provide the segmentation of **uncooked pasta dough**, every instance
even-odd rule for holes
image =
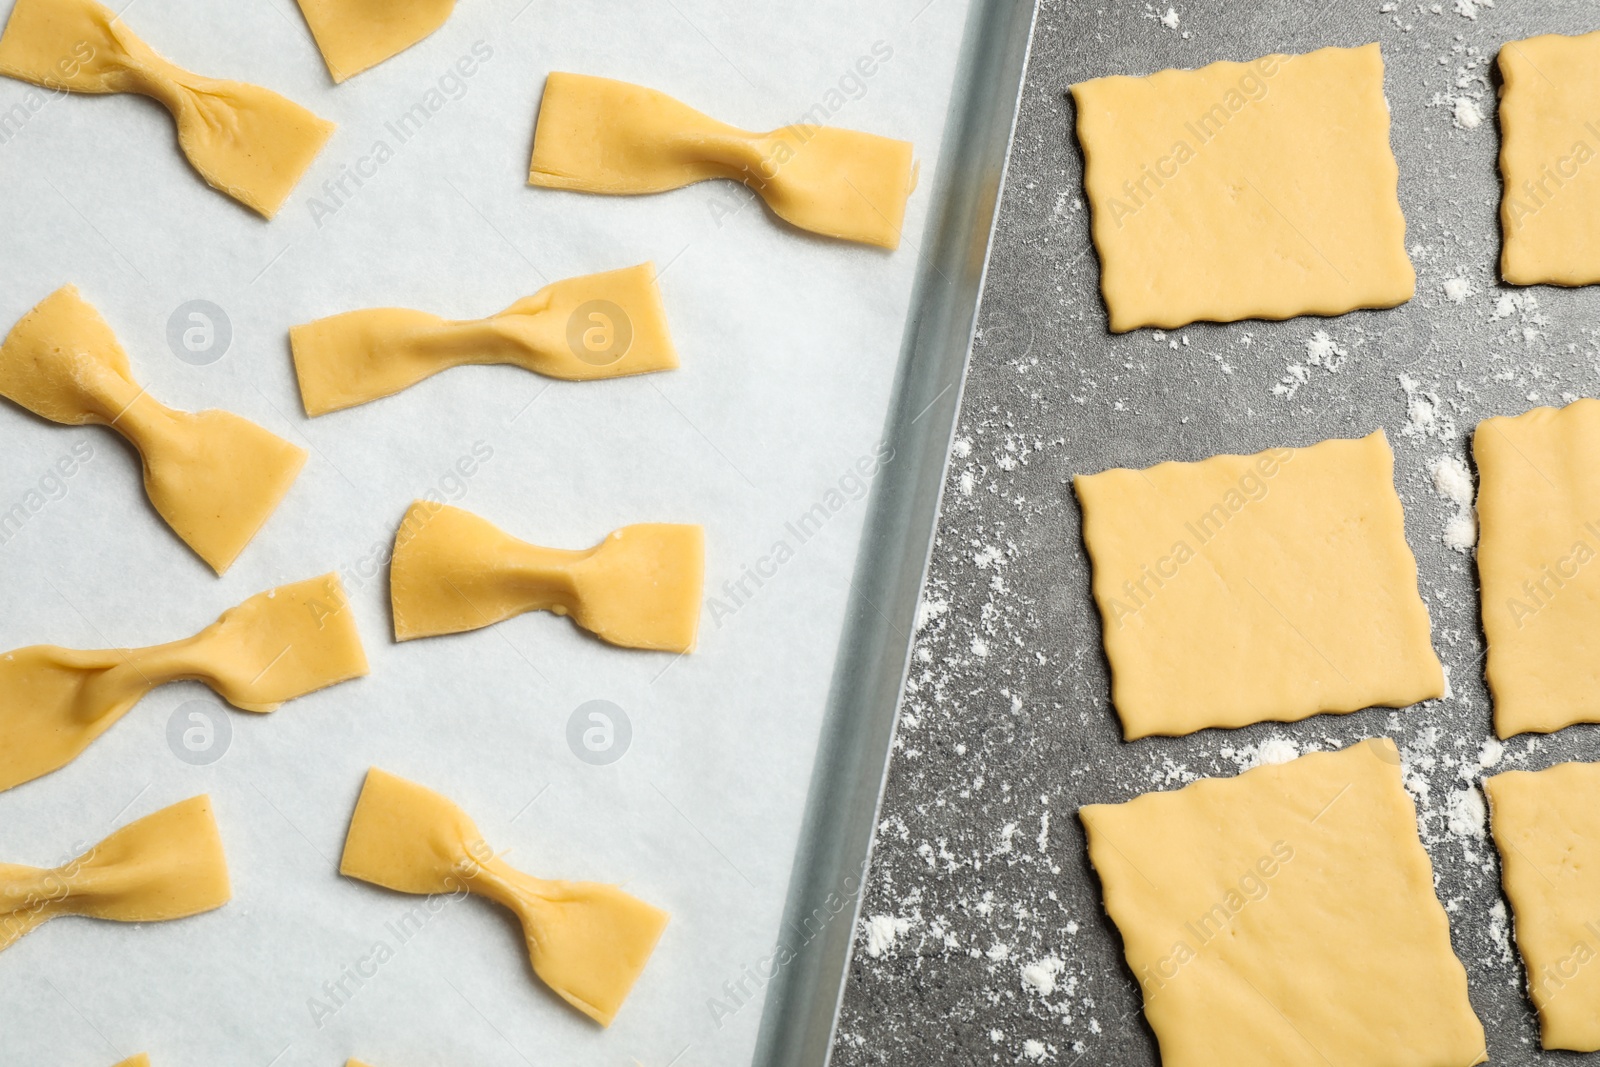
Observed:
[[[1280,448],[1251,456],[1220,456],[1195,463],[1166,463],[1141,471],[1118,469],[1075,479],[1106,651],[1112,669],[1112,698],[1127,737],[1188,733],[1210,726],[1236,727],[1266,720],[1295,721],[1320,712],[1349,712],[1375,705],[1401,706],[1444,695],[1444,671],[1431,645],[1429,616],[1419,594],[1416,565],[1405,539],[1403,510],[1393,482],[1393,455],[1381,430],[1359,440],[1331,440],[1306,448]]]
[[[1300,56],[1270,55],[1245,63],[1219,62],[1195,71],[1168,70],[1146,77],[1109,76],[1073,85],[1095,245],[1101,258],[1102,286],[1113,332],[1147,326],[1174,328],[1198,320],[1281,319],[1304,314],[1337,315],[1357,308],[1394,306],[1411,299],[1416,279],[1404,247],[1405,223],[1398,200],[1398,168],[1389,143],[1390,122],[1379,46],[1328,48]]]
[[[1452,950],[1447,914],[1435,895],[1431,862],[1418,836],[1416,812],[1402,782],[1399,752],[1388,738],[1375,738],[1337,752],[1312,754],[1226,779],[1204,779],[1174,792],[1150,793],[1125,803],[1088,805],[1081,809],[1091,860],[1104,888],[1106,909],[1122,937],[1127,961],[1142,988],[1147,1018],[1158,1039],[1163,1067],[1317,1067],[1380,1063],[1390,1067],[1466,1067],[1486,1060],[1484,1031],[1469,1002],[1466,972]]]

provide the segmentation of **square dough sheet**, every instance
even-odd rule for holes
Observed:
[[[1246,63],[1218,62],[1195,71],[1166,70],[1147,77],[1110,76],[1073,85],[1094,241],[1101,260],[1103,292],[1115,333],[1146,326],[1174,328],[1199,320],[1283,319],[1303,314],[1338,315],[1357,308],[1397,306],[1412,297],[1416,278],[1404,248],[1405,222],[1398,199],[1398,169],[1389,141],[1390,118],[1384,95],[1384,67],[1378,44],[1352,49],[1328,48],[1300,56],[1270,55]]]
[[[1492,833],[1500,854],[1503,886],[1513,908],[1517,944],[1524,960],[1529,994],[1540,1014],[1543,1048],[1600,1051],[1600,967],[1593,966],[1600,958],[1600,764],[1566,763],[1541,772],[1513,771],[1490,777],[1484,784],[1490,803]]]
[[[1477,425],[1472,448],[1480,476],[1478,561],[1483,629],[1489,643],[1485,675],[1493,697],[1495,730],[1502,739],[1527,731],[1550,732],[1578,722],[1600,721],[1600,492],[1600,401],[1586,398],[1560,409],[1538,408],[1519,416],[1490,418]]]
[[[1404,537],[1404,514],[1393,483],[1393,454],[1381,430],[1358,440],[1331,440],[1306,448],[1281,448],[1250,456],[1223,455],[1197,463],[1164,463],[1146,470],[1117,469],[1075,478],[1112,682],[1112,697],[1128,740],[1155,734],[1181,735],[1212,726],[1236,727],[1267,720],[1294,721],[1322,712],[1349,712],[1376,705],[1398,707],[1443,695],[1444,673],[1431,645],[1429,616],[1418,592],[1417,566]]]
[[[1322,1067],[1368,1063],[1388,1067],[1465,1067],[1486,1060],[1484,1032],[1469,1003],[1466,972],[1453,953],[1446,914],[1434,894],[1430,860],[1418,837],[1415,810],[1403,786],[1398,751],[1386,737],[1221,779],[1201,780],[1177,791],[1147,794],[1123,804],[1085,806],[1080,812],[1109,915],[1122,935],[1126,958],[1142,989],[1146,1016],[1159,1041],[1163,1067]]]
[[[1547,35],[1505,44],[1498,57],[1503,83],[1499,111],[1502,137],[1500,159],[1504,190],[1501,211],[1503,245],[1500,270],[1506,282],[1521,285],[1548,283],[1575,287],[1600,281],[1600,87],[1600,32],[1577,36]]]

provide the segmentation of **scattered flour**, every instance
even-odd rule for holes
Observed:
[[[1454,456],[1440,456],[1435,459],[1431,468],[1434,488],[1443,497],[1459,507],[1467,508],[1473,504],[1474,488],[1471,474],[1463,460]]]
[[[1344,364],[1348,357],[1348,351],[1332,339],[1326,331],[1317,330],[1306,343],[1307,363],[1312,366],[1320,366],[1331,372],[1337,372]]]
[[[1455,97],[1452,119],[1456,127],[1465,130],[1472,130],[1478,128],[1483,120],[1473,100],[1465,96]]]
[[[1320,750],[1315,744],[1307,744],[1303,749],[1287,737],[1271,736],[1256,744],[1237,746],[1225,745],[1219,749],[1219,755],[1234,762],[1241,772],[1260,766],[1286,763],[1304,754]]]
[[[1036,1063],[1043,1062],[1049,1054],[1045,1045],[1038,1040],[1030,1038],[1024,1041],[1021,1054],[1023,1058]]]
[[[880,958],[892,950],[898,938],[909,931],[914,923],[914,919],[888,915],[876,915],[864,921],[866,940],[865,949],[871,958]]]
[[[1397,379],[1405,395],[1407,407],[1407,422],[1401,429],[1402,436],[1423,438],[1434,437],[1444,441],[1454,438],[1456,430],[1453,420],[1443,410],[1442,401],[1436,393],[1424,390],[1420,381],[1402,372]]]
[[[1309,373],[1305,366],[1297,364],[1288,364],[1285,375],[1273,387],[1274,394],[1288,399],[1294,397],[1301,385],[1305,384],[1309,379]]]
[[[1177,31],[1180,24],[1180,15],[1174,8],[1169,6],[1167,10],[1163,13],[1156,8],[1146,5],[1144,17],[1157,21],[1169,30]]]
[[[1458,276],[1444,281],[1442,288],[1447,298],[1457,305],[1463,304],[1474,292],[1470,282],[1466,278]]]
[[[1474,489],[1471,474],[1463,460],[1454,456],[1440,456],[1435,458],[1431,466],[1433,487],[1436,493],[1454,505],[1458,511],[1447,521],[1442,537],[1443,542],[1451,549],[1465,554],[1471,551],[1477,540],[1477,520],[1473,505]]]
[[[1496,900],[1490,910],[1489,936],[1499,950],[1500,958],[1505,962],[1510,962],[1512,958],[1506,907],[1502,900]]]
[[[1484,796],[1476,787],[1469,787],[1452,791],[1447,803],[1446,824],[1450,833],[1459,837],[1483,838],[1487,816]]]
[[[1290,363],[1286,365],[1286,372],[1273,387],[1273,394],[1291,399],[1310,378],[1310,368],[1319,367],[1329,373],[1337,373],[1349,358],[1349,351],[1337,342],[1324,330],[1317,330],[1305,344],[1306,354],[1304,363]]]
[[[1455,0],[1454,9],[1456,13],[1470,20],[1476,20],[1480,11],[1495,7],[1494,0]]]
[[[1270,737],[1259,744],[1256,754],[1256,764],[1261,765],[1273,765],[1286,763],[1298,757],[1300,752],[1296,744],[1287,738],[1279,737]]]
[[[1065,966],[1063,960],[1052,956],[1027,964],[1021,968],[1020,974],[1023,987],[1037,992],[1042,996],[1047,997],[1055,993],[1057,976],[1061,974]]]

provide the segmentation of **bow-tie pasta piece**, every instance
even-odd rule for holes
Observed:
[[[156,99],[171,112],[177,124],[179,147],[208,184],[268,218],[274,215],[334,130],[334,125],[270,90],[250,84],[205,78],[171,64],[138,38],[107,8],[93,0],[17,0],[0,42],[0,73],[48,88],[89,94],[136,93]]]
[[[391,395],[451,367],[469,364],[509,364],[562,380],[594,380],[675,368],[678,364],[652,263],[555,282],[488,319],[452,322],[426,312],[392,308],[359,310],[292,327],[291,344],[304,405],[309,415],[316,416]]]
[[[0,863],[0,951],[57,915],[76,915],[119,922],[140,923],[179,919],[219,908],[232,897],[224,853],[208,796],[201,795],[171,806],[121,828],[82,855],[53,870]]]
[[[544,610],[571,617],[580,627],[617,646],[684,653],[692,650],[696,642],[704,571],[704,531],[699,525],[637,524],[616,530],[597,546],[582,550],[552,549],[519,541],[472,512],[419,500],[408,511],[397,534],[391,564],[391,597],[397,641],[478,629],[526,612]]]
[[[223,613],[216,622],[192,637],[148,648],[80,651],[51,646],[31,646],[0,655],[0,792],[63,767],[131,709],[150,690],[176,680],[200,680],[238,709],[266,713],[277,709],[283,702],[367,673],[368,667],[350,607],[336,573],[262,592]]]
[[[444,24],[454,10],[455,0],[297,0],[333,80],[338,84],[392,57],[424,39]]]
[[[133,379],[126,354],[106,321],[69,284],[44,299],[15,325],[0,347],[0,394],[45,419],[68,425],[102,424],[127,437],[140,453],[148,498],[169,526],[219,574],[226,570],[282,501],[306,461],[306,452],[253,423],[227,411],[181,412],[166,407],[154,399]]]
[[[127,1059],[118,1064],[113,1067],[150,1067],[150,1061],[148,1055],[141,1053]]]
[[[607,194],[640,194],[662,192],[716,177],[741,182],[759,194],[776,214],[797,227],[820,234],[894,249],[900,241],[906,203],[917,182],[911,143],[865,133],[802,123],[756,134],[721,123],[656,90],[610,79],[559,72],[549,74],[537,121],[529,178],[530,185]]]
[[[373,767],[369,772],[352,820],[339,870],[345,875],[404,893],[428,895],[470,892],[502,904],[519,917],[535,973],[566,1001],[602,1025],[610,1025],[648,961],[668,921],[668,914],[607,884],[540,880],[514,869],[493,855],[472,820],[448,799],[424,787]]]

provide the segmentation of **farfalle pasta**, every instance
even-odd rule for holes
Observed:
[[[223,613],[214,623],[192,637],[148,648],[81,651],[45,645],[16,649],[0,657],[0,792],[63,767],[134,707],[151,689],[176,680],[200,680],[238,709],[269,713],[288,700],[367,673],[368,667],[351,610],[337,575],[330,574],[260,593]]]
[[[893,249],[899,245],[906,204],[917,180],[911,143],[866,133],[800,123],[759,134],[726,125],[656,90],[611,79],[559,72],[549,75],[539,113],[529,175],[530,185],[607,194],[640,194],[662,192],[717,177],[744,183],[760,195],[776,215],[800,228],[821,234]]]
[[[512,868],[491,852],[472,820],[448,799],[424,787],[374,767],[369,771],[351,823],[339,870],[345,875],[404,893],[427,895],[473,893],[504,905],[520,919],[534,972],[567,1002],[602,1025],[610,1025],[651,956],[670,916],[608,884],[542,880]]]
[[[313,416],[362,404],[400,391],[448,368],[469,364],[510,364],[557,379],[586,380],[617,377],[674,368],[678,365],[652,264],[557,281],[490,318],[452,322],[426,312],[392,308],[352,311],[291,328],[294,361],[306,412]]]
[[[50,919],[66,914],[127,923],[157,922],[182,918],[219,908],[231,898],[229,874],[209,797],[199,795],[126,825],[81,855],[59,867],[50,869],[0,863],[0,952]]]
[[[283,499],[306,461],[305,451],[244,418],[225,411],[180,412],[160,404],[133,378],[126,354],[106,321],[69,284],[46,297],[14,326],[0,347],[0,394],[45,419],[68,425],[100,424],[116,430],[139,450],[146,492],[161,517],[217,573],[225,572]]]
[[[576,624],[608,642],[625,647],[678,652],[692,651],[697,635],[704,570],[704,532],[698,525],[640,524],[617,529],[596,547],[580,550],[552,549],[518,540],[478,516],[459,508],[418,501],[409,509],[396,538],[391,564],[391,597],[397,641],[475,630],[526,612],[543,610],[571,617]]]
[[[443,25],[454,9],[455,0],[298,0],[299,6],[334,81],[339,83],[394,56],[422,40]]]
[[[167,61],[131,32],[114,12],[93,0],[17,0],[0,41],[0,73],[47,88],[90,94],[132,93],[148,96],[165,106],[176,122],[180,150],[209,185],[268,218],[273,217],[336,127],[271,90],[245,83],[213,79],[191,73]]]

